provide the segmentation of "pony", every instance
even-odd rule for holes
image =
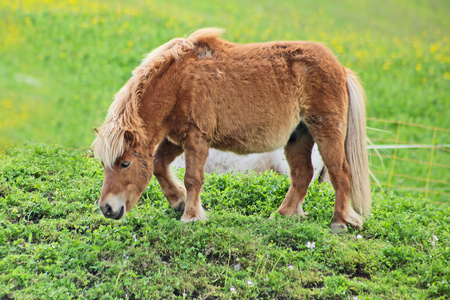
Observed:
[[[283,146],[290,172],[290,187],[277,212],[286,216],[301,216],[305,214],[301,207],[314,171],[310,154],[316,142],[335,192],[334,214],[331,224],[332,231],[338,233],[346,231],[347,225],[362,229],[363,219],[369,216],[371,202],[366,133],[365,93],[356,75],[349,69],[341,65],[331,51],[319,43],[305,41],[275,42],[240,44],[229,42],[220,38],[224,30],[215,28],[199,29],[186,38],[176,38],[153,50],[132,73],[131,77],[115,96],[103,124],[97,131],[97,136],[92,145],[94,154],[104,166],[104,177],[99,206],[105,218],[122,219],[137,202],[154,174],[171,207],[175,210],[183,212],[182,221],[208,220],[201,203],[200,194],[204,178],[204,168],[210,148],[242,154],[270,152]],[[170,163],[184,151],[186,164],[184,184],[170,171]]]
[[[249,170],[254,171],[258,173],[271,170],[281,175],[289,175],[289,166],[285,157],[283,148],[279,148],[273,151],[265,153],[256,153],[244,155],[240,155],[230,152],[221,151],[210,148],[207,160],[205,164],[205,173],[213,173],[224,174],[230,172],[244,173]],[[315,180],[324,181],[326,172],[322,159],[316,145],[313,148],[311,158],[314,170],[313,176],[310,182],[314,182]],[[172,162],[171,167],[174,168],[185,168],[185,158],[183,153]]]

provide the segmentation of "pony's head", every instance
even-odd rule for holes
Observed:
[[[98,131],[98,135],[94,145],[94,152],[96,157],[100,159],[104,168],[104,179],[99,206],[105,217],[118,220],[125,216],[128,211],[135,205],[149,183],[152,176],[153,166],[153,158],[146,145],[138,133],[130,130],[119,130],[115,133],[107,132],[107,128],[102,128]]]

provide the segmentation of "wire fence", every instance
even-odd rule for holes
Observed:
[[[369,147],[370,166],[382,189],[389,192],[394,191],[399,194],[408,194],[421,195],[436,203],[449,203],[450,197],[450,130],[446,129],[415,124],[404,122],[372,118],[368,118],[368,137],[374,145]],[[416,141],[422,141],[419,145]]]

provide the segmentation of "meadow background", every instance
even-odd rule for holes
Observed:
[[[448,149],[381,150],[382,162],[373,152],[371,167],[385,192],[376,187],[374,216],[361,232],[352,231],[346,238],[329,234],[333,191],[325,186],[315,186],[308,195],[311,218],[304,220],[276,219],[272,224],[266,217],[277,208],[288,186],[286,179],[275,174],[235,176],[208,176],[203,198],[211,223],[184,226],[175,220],[180,217],[171,211],[153,180],[140,203],[125,220],[115,223],[103,219],[95,207],[102,179],[101,165],[89,156],[88,149],[95,136],[93,129],[101,124],[114,95],[126,81],[147,52],[173,38],[185,36],[199,28],[212,26],[227,29],[224,38],[241,43],[277,40],[309,40],[323,43],[332,49],[342,63],[359,74],[367,93],[368,134],[375,144],[450,144],[450,70],[450,2],[446,0],[414,1],[400,0],[382,2],[373,0],[259,1],[176,1],[0,0],[0,149],[0,298],[11,298],[209,298],[267,298],[292,299],[304,297],[331,298],[444,298],[449,295],[449,253],[450,155]],[[316,241],[315,252],[305,245]]]

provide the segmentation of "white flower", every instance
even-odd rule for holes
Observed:
[[[153,219],[153,216],[151,214],[150,218]]]
[[[438,236],[432,235],[432,238],[436,241],[440,240],[436,237]]]
[[[135,242],[137,241],[136,234],[133,235]]]
[[[241,269],[241,265],[239,263],[234,266],[235,270],[235,271],[239,271]]]
[[[435,242],[433,241],[431,241],[431,245],[434,246],[435,244]]]
[[[268,277],[266,277],[265,279],[264,277],[264,282],[267,282],[268,281]]]
[[[236,293],[236,288],[235,287],[231,287],[230,290],[230,292],[234,293],[235,295]]]
[[[308,249],[312,250],[313,249],[315,248],[315,242],[312,242],[312,243],[308,241],[306,245]]]
[[[248,280],[247,281],[248,286],[253,287],[253,285],[252,281]]]
[[[291,263],[288,267],[291,269],[293,269],[293,265]]]
[[[359,234],[355,237],[358,239],[362,239],[363,238],[362,235]]]

